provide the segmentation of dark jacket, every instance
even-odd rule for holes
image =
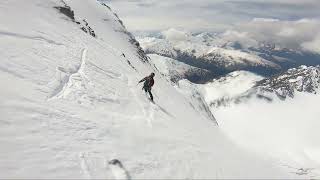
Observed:
[[[152,89],[151,88],[154,84],[154,80],[152,76],[148,76],[139,81],[139,83],[144,82],[144,86],[142,87],[147,88],[150,89],[148,88]]]

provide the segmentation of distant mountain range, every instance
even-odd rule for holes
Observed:
[[[279,75],[268,78],[258,82],[254,88],[254,90],[258,97],[262,97],[268,99],[272,98],[267,94],[276,94],[280,99],[293,98],[296,92],[304,92],[317,94],[320,83],[320,66],[313,67],[312,65],[308,67],[303,65],[297,68],[293,68]]]
[[[314,66],[320,64],[320,54],[317,54],[305,51],[281,48],[275,44],[269,44],[262,42],[256,47],[244,47],[238,42],[225,42],[221,39],[219,39],[219,35],[210,33],[204,33],[192,34],[178,31],[173,33],[166,33],[144,37],[140,37],[138,40],[144,50],[147,54],[157,54],[162,56],[171,58],[192,66],[210,71],[214,78],[238,70],[244,70],[256,73],[265,76],[270,76],[301,65],[312,65]]]

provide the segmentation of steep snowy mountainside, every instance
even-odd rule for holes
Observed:
[[[193,108],[194,110],[198,111],[198,113],[210,119],[216,124],[217,124],[217,122],[212,112],[211,111],[209,106],[204,98],[203,93],[199,87],[195,84],[191,82],[186,79],[181,79],[183,80],[178,81],[176,89],[186,96],[190,104]]]
[[[149,54],[148,57],[150,57],[150,61],[154,63],[157,69],[165,76],[170,80],[175,83],[182,79],[187,79],[192,82],[197,83],[205,82],[213,78],[213,77],[217,75],[207,70],[191,66],[173,59],[162,56],[155,54]]]
[[[0,90],[0,173],[0,178],[6,179],[13,178],[50,178],[121,179],[130,177],[135,179],[166,178],[297,178],[309,176],[300,176],[290,173],[290,170],[272,159],[245,150],[232,141],[220,130],[211,115],[201,110],[202,96],[195,96],[192,100],[174,87],[154,69],[154,65],[146,58],[131,34],[127,32],[120,20],[109,8],[94,0],[25,0],[0,1],[0,50],[2,57],[0,68],[0,81],[3,86]],[[155,85],[152,91],[155,97],[155,104],[151,103],[141,90],[141,86],[137,86],[138,80],[155,71]]]
[[[99,35],[100,32],[100,39],[107,42],[112,42],[112,48],[119,49],[123,48],[123,44],[127,43],[129,41],[133,46],[130,45],[128,49],[123,49],[129,52],[134,52],[134,55],[138,54],[143,61],[147,61],[147,59],[144,54],[144,53],[139,44],[131,33],[127,31],[123,23],[119,18],[105,3],[100,3],[103,5],[97,6],[97,4],[101,4],[97,1],[93,1],[88,3],[88,7],[83,6],[82,4],[74,1],[70,1],[66,0],[66,1],[72,8],[75,12],[76,17],[77,13],[81,14],[80,19],[82,15],[86,18],[88,22],[92,21],[96,23],[93,26],[93,28]],[[97,17],[103,18],[97,20]],[[119,39],[119,36],[125,37]],[[114,50],[121,54],[122,52]],[[88,11],[88,8],[92,10]],[[129,53],[129,58],[131,56]]]

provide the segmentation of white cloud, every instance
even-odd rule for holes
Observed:
[[[305,19],[294,21],[283,21],[277,20],[255,19],[249,22],[239,24],[232,29],[225,32],[221,37],[226,41],[237,41],[246,46],[254,46],[260,42],[275,43],[281,47],[293,49],[301,49],[308,50],[316,52],[320,52],[319,49],[320,30],[319,32],[320,25],[320,21],[313,19]]]
[[[185,18],[174,17],[170,18],[163,16],[157,16],[146,18],[133,16],[131,17],[127,16],[129,17],[125,17],[121,18],[124,22],[129,31],[163,31],[171,28],[184,29],[191,31],[193,31],[194,27],[198,27],[196,31],[223,31],[223,30],[231,27],[232,26],[226,24],[220,23],[208,23],[206,20],[202,19],[195,19],[192,21],[188,21],[187,22]]]
[[[287,20],[294,20],[306,18],[320,18],[319,10],[320,6],[319,0],[270,0],[266,1],[262,0],[199,0],[196,1],[192,0],[160,0],[104,0],[114,9],[118,12],[121,18],[123,19],[129,30],[135,31],[156,30],[161,30],[171,28],[183,28],[194,31],[197,30],[201,30],[222,31],[227,29],[231,26],[236,23],[249,21],[254,18],[276,19]]]
[[[318,130],[320,127],[319,117],[320,113],[316,107],[320,99],[320,96],[312,94],[297,93],[294,99],[288,99],[285,101],[275,99],[272,103],[267,103],[257,99],[252,99],[247,103],[236,105],[230,105],[229,107],[213,109],[215,116],[219,121],[220,128],[232,139],[245,147],[249,148],[265,154],[267,152],[275,156],[279,157],[298,160],[301,164],[314,163],[320,163],[320,159],[316,159],[312,150],[320,150],[320,141],[318,141]],[[302,105],[309,108],[301,108],[301,103]]]
[[[301,45],[304,50],[308,50],[313,52],[317,52],[320,53],[320,33],[318,33],[317,37],[311,41],[302,43],[302,45]]]
[[[166,39],[170,39],[170,41],[184,41],[188,40],[190,36],[187,32],[181,31],[180,31],[172,28],[167,30],[162,32],[162,33],[165,37]]]
[[[255,18],[254,17],[253,22],[278,22],[279,20],[280,19],[266,18]]]
[[[180,29],[193,32],[196,31],[204,31],[217,32],[222,33],[223,41],[238,41],[243,45],[247,46],[256,45],[260,42],[266,42],[275,43],[283,47],[294,49],[302,49],[320,53],[319,49],[320,9],[320,0],[267,0],[196,0],[160,0],[108,0],[107,2],[118,14],[130,31],[163,31],[171,28]],[[184,38],[184,34],[178,34],[171,30],[167,32],[170,37],[178,39]]]
[[[228,30],[222,34],[222,39],[220,40],[223,44],[227,42],[232,42],[236,41],[240,43],[242,46],[246,47],[255,46],[256,46],[260,43],[255,39],[250,37],[250,33],[248,32],[242,32],[235,30]]]

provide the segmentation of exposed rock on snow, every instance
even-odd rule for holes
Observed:
[[[315,67],[309,66],[301,66],[297,68],[292,68],[285,72],[274,76],[270,78],[264,78],[255,74],[243,71],[235,72],[230,73],[226,76],[216,79],[209,83],[202,85],[205,90],[206,96],[206,102],[212,107],[217,108],[223,106],[228,106],[231,104],[237,104],[246,102],[253,98],[257,98],[271,102],[275,97],[285,100],[287,98],[293,98],[297,92],[303,92],[316,94],[319,92],[320,78],[320,71],[319,66]]]
[[[84,19],[83,20],[79,22],[78,20],[76,23],[81,25],[81,28],[80,29],[84,31],[84,32],[89,34],[90,35],[94,37],[96,37],[96,35],[93,29],[89,26],[88,22]]]
[[[75,21],[74,12],[75,11],[71,10],[70,6],[69,6],[63,1],[62,1],[64,5],[65,6],[59,6],[53,7],[59,10],[60,12],[68,17],[73,21]]]
[[[90,35],[94,37],[96,37],[96,35],[93,29],[89,26],[88,22],[84,19],[79,21],[76,21],[74,11],[62,0],[61,2],[65,5],[63,6],[59,6],[53,7],[57,9],[61,12],[61,13],[65,15],[69,18],[74,22],[80,25],[80,29],[84,32],[89,34]]]
[[[256,88],[257,88],[262,92],[266,91],[267,92],[275,93],[278,97],[282,99],[287,99],[285,98],[289,97],[293,98],[296,91],[297,92],[305,92],[312,93],[316,94],[319,90],[320,80],[320,66],[315,67],[309,66],[310,67],[305,66],[301,66],[297,68],[289,69],[288,71],[276,76],[269,78],[263,80],[257,83]]]

